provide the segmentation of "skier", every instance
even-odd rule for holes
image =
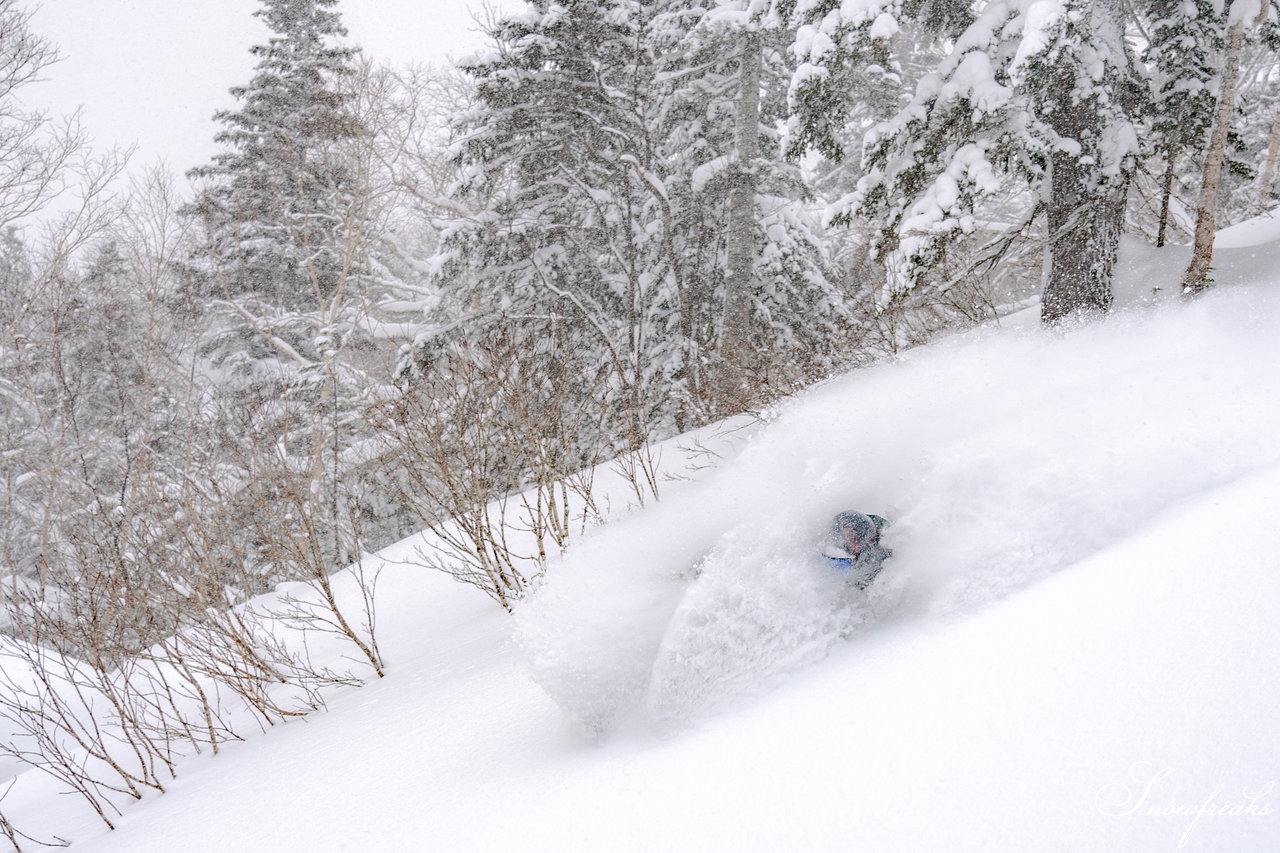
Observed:
[[[835,516],[832,526],[830,540],[823,553],[828,565],[839,573],[847,574],[847,582],[859,590],[865,589],[882,570],[884,560],[892,555],[892,551],[880,546],[880,532],[888,523],[880,516],[850,511],[844,511]]]

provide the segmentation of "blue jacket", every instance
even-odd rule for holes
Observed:
[[[892,555],[892,551],[877,544],[868,546],[855,558],[839,548],[833,547],[824,552],[824,558],[828,566],[840,574],[847,575],[847,582],[859,589],[864,589],[872,583],[883,567],[883,562]]]

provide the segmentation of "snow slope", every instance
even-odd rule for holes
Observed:
[[[38,836],[58,832],[84,851],[751,850],[1268,850],[1280,848],[1280,742],[1273,710],[1280,705],[1280,561],[1273,542],[1280,502],[1280,283],[1280,250],[1261,242],[1218,252],[1218,290],[1190,306],[1162,304],[1186,261],[1179,250],[1131,250],[1123,266],[1129,311],[1063,336],[1024,327],[978,329],[827,383],[781,409],[777,418],[716,470],[579,541],[513,619],[475,591],[406,565],[414,543],[393,547],[379,588],[381,645],[391,667],[387,679],[334,697],[327,711],[187,765],[169,793],[129,809],[117,832],[105,834],[66,800],[50,805],[20,783],[3,805],[18,826]],[[886,538],[896,555],[868,597],[846,596],[811,557],[830,514],[850,506],[892,518]]]

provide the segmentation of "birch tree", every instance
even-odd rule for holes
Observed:
[[[1270,0],[1236,0],[1230,6],[1212,130],[1205,155],[1191,260],[1183,279],[1182,288],[1185,295],[1196,295],[1212,285],[1209,275],[1212,262],[1218,202],[1227,150],[1228,138],[1236,111],[1236,98],[1239,79],[1241,54],[1249,32],[1258,30],[1271,15]]]

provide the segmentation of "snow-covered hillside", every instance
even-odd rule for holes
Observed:
[[[103,833],[68,800],[50,806],[23,777],[4,805],[18,826],[37,836],[63,835],[80,851],[669,850],[713,851],[1268,850],[1280,848],[1280,740],[1274,721],[1280,702],[1280,557],[1273,542],[1280,517],[1280,252],[1259,225],[1218,253],[1218,290],[1191,306],[1168,300],[1186,253],[1135,249],[1122,265],[1127,308],[1102,323],[1056,336],[1025,322],[968,332],[830,382],[793,401],[717,469],[579,541],[513,618],[476,591],[411,566],[412,540],[388,550],[380,588],[379,629],[388,678],[333,697],[329,710],[186,765],[169,792],[129,808],[115,833]],[[814,556],[830,515],[846,507],[887,515],[894,557],[868,596],[847,596]]]

